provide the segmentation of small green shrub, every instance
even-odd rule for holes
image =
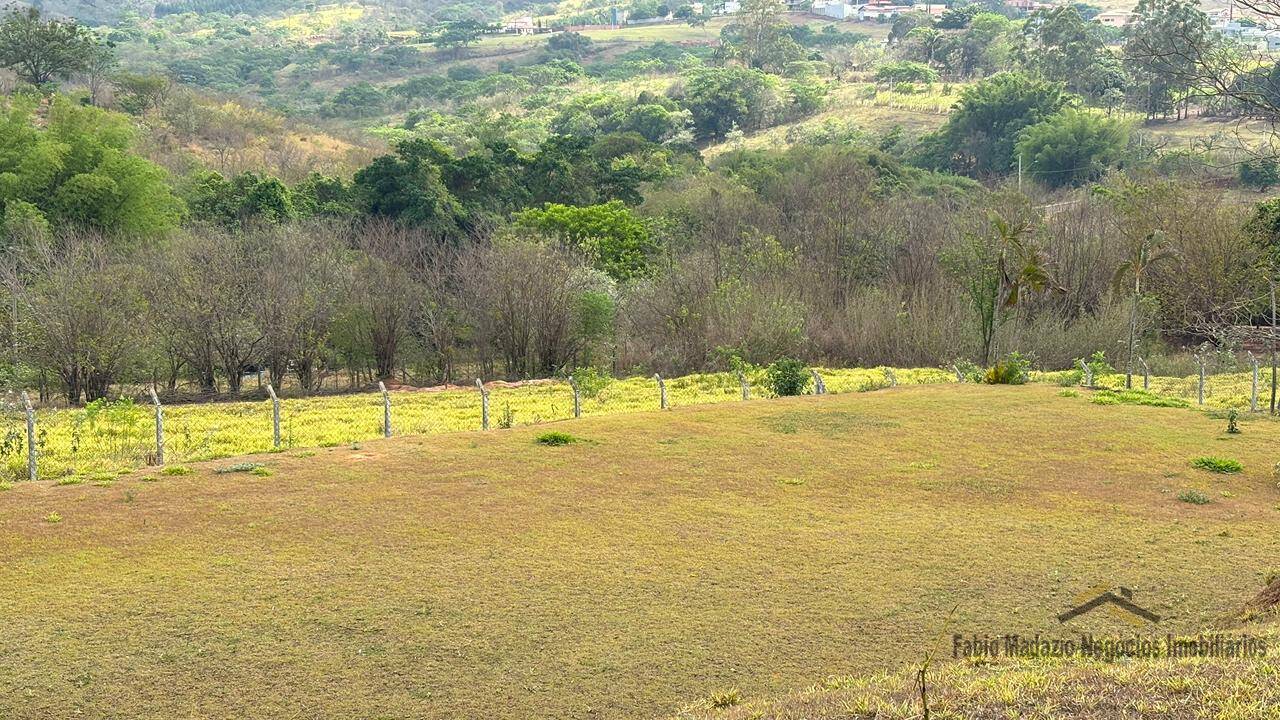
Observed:
[[[1227,424],[1226,433],[1231,434],[1237,434],[1241,433],[1238,422],[1238,411],[1234,408],[1230,408],[1226,414]]]
[[[497,423],[498,428],[503,429],[511,429],[514,425],[514,417],[509,403],[504,403],[503,411]]]
[[[1059,397],[1071,397],[1069,398],[1079,397],[1078,391],[1071,389],[1065,389],[1057,393]]]
[[[727,690],[713,693],[708,699],[710,706],[714,709],[721,709],[735,706],[741,703],[741,692],[736,688],[732,688]]]
[[[578,386],[581,396],[587,398],[596,398],[614,380],[610,375],[603,373],[592,367],[583,367],[573,370],[572,377]]]
[[[1198,490],[1185,490],[1178,494],[1178,499],[1183,502],[1196,505],[1204,505],[1211,502],[1210,498],[1204,493]]]
[[[244,462],[218,468],[213,471],[217,474],[244,473],[253,472],[260,468],[264,467],[261,463],[247,462]]]
[[[165,466],[161,471],[162,474],[168,476],[183,476],[193,474],[194,470],[186,466],[181,465]]]
[[[1024,384],[1027,380],[1031,364],[1031,359],[1015,351],[1010,353],[1003,359],[998,361],[986,371],[983,380],[986,384],[998,384],[1017,385]]]
[[[55,512],[51,512],[45,517],[45,521],[52,524],[60,523],[62,521],[62,517],[59,513]]]
[[[265,466],[259,466],[250,471],[253,475],[261,477],[268,477],[273,475],[274,473],[271,469]]]
[[[808,367],[802,361],[792,358],[782,358],[768,365],[766,372],[767,384],[774,394],[780,397],[802,395],[812,381]]]
[[[578,439],[568,433],[557,431],[550,431],[541,434],[535,438],[535,442],[542,445],[551,446],[561,446],[570,444],[578,441]]]
[[[1225,474],[1241,472],[1243,468],[1242,464],[1234,459],[1209,456],[1204,456],[1193,459],[1192,464],[1194,467],[1212,472]]]

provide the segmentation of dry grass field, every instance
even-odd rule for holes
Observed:
[[[0,717],[14,720],[57,717],[612,718],[705,713],[706,698],[736,689],[747,709],[728,709],[729,717],[849,717],[857,706],[836,695],[822,716],[784,693],[834,677],[905,672],[931,651],[950,658],[949,632],[1057,631],[1056,616],[1097,585],[1124,585],[1174,633],[1228,625],[1280,564],[1280,493],[1273,475],[1280,424],[1250,419],[1240,435],[1226,435],[1222,421],[1187,409],[1095,404],[1050,386],[935,385],[826,396],[759,400],[606,416],[505,430],[402,438],[248,458],[263,465],[256,472],[227,472],[231,459],[193,466],[191,474],[133,473],[101,486],[21,482],[0,495],[0,604],[8,610],[0,645]],[[1243,463],[1243,472],[1217,475],[1191,466],[1198,456],[1229,457]],[[551,428],[578,440],[555,448],[534,441]],[[959,687],[978,692],[959,664],[944,664]],[[885,696],[894,703],[909,717],[908,695],[895,685]],[[1220,687],[1245,694],[1251,686],[1226,674]],[[988,686],[997,699],[1018,681],[1008,676]],[[1201,492],[1206,505],[1178,500],[1189,489]],[[856,692],[835,680],[823,692]]]

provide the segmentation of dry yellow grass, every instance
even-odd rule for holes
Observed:
[[[742,402],[585,418],[553,426],[581,440],[559,448],[533,442],[546,427],[373,441],[325,450],[256,457],[272,474],[213,473],[220,460],[185,476],[124,476],[105,486],[21,483],[0,494],[0,605],[9,609],[0,643],[0,718],[60,717],[607,718],[663,715],[734,687],[748,703],[827,677],[900,670],[943,642],[947,630],[1055,630],[1054,616],[1099,582],[1126,585],[1175,632],[1191,632],[1232,617],[1280,558],[1280,499],[1273,473],[1278,425],[1246,421],[1243,435],[1225,436],[1220,421],[1183,409],[1096,405],[1048,386],[1003,387],[932,385],[862,393]],[[1231,456],[1245,465],[1242,474],[1212,476],[1189,466],[1200,455]],[[1175,499],[1188,487],[1204,491],[1213,502],[1195,506]]]

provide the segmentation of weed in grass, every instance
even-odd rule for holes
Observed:
[[[1091,403],[1102,405],[1133,405],[1157,407],[1190,408],[1190,403],[1184,399],[1160,396],[1146,391],[1134,389],[1124,390],[1101,389],[1094,393]]]
[[[1079,397],[1078,391],[1071,389],[1064,389],[1058,393],[1058,396],[1063,397],[1068,397],[1070,398]]]
[[[250,472],[254,475],[260,477],[268,477],[273,475],[275,473],[270,468],[263,466],[254,467]]]
[[[91,485],[98,487],[109,487],[114,484],[114,480],[99,480],[91,482]]]
[[[806,481],[804,479],[796,478],[785,478],[781,480],[782,484],[790,486],[800,486],[804,485]]]
[[[579,441],[577,438],[568,433],[557,431],[551,431],[540,434],[536,437],[535,442],[539,444],[550,446],[561,446],[570,444]]]
[[[1204,493],[1198,490],[1185,490],[1179,493],[1178,499],[1183,502],[1196,505],[1204,505],[1211,502],[1210,498]]]
[[[1230,408],[1227,413],[1227,424],[1226,433],[1231,434],[1239,434],[1241,431],[1238,422],[1238,411],[1234,408]]]
[[[161,472],[163,475],[170,476],[183,476],[192,474],[194,470],[186,466],[181,465],[165,466]]]
[[[218,474],[241,473],[252,472],[264,466],[260,463],[248,462],[244,462],[216,468],[214,472]]]
[[[509,403],[504,403],[503,411],[498,420],[497,427],[501,429],[511,429],[514,425],[514,415]]]
[[[126,490],[123,497],[123,502],[127,504],[133,503],[135,499],[135,493],[131,490]]]
[[[314,456],[316,453],[313,451],[300,451],[290,455],[291,457],[298,458],[306,458]]]
[[[84,479],[78,476],[70,475],[71,476],[66,476],[59,479],[55,482],[55,486],[63,486],[78,485],[83,483]]]
[[[160,479],[151,475],[148,475],[139,477],[139,481],[146,483],[156,482]]]
[[[730,689],[713,693],[707,700],[712,709],[721,709],[735,706],[741,703],[742,698],[739,689],[735,688]]]
[[[1203,456],[1194,459],[1191,463],[1193,467],[1211,472],[1227,474],[1241,472],[1243,468],[1242,464],[1234,459],[1209,456]]]
[[[45,522],[52,524],[56,524],[62,522],[62,517],[59,513],[55,512],[50,512],[45,518]]]

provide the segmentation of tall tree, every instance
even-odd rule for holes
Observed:
[[[1124,47],[1124,65],[1133,80],[1131,87],[1131,101],[1138,110],[1151,117],[1173,113],[1178,120],[1185,116],[1192,94],[1196,90],[1197,58],[1212,51],[1213,42],[1207,16],[1199,9],[1198,0],[1141,0],[1136,9],[1138,17],[1128,29],[1128,39]]]
[[[1114,281],[1118,288],[1128,289],[1131,281],[1131,304],[1128,333],[1126,371],[1126,388],[1131,388],[1137,340],[1137,332],[1143,281],[1145,275],[1154,265],[1175,259],[1179,256],[1161,231],[1152,231],[1133,242],[1126,257],[1115,270]]]
[[[43,19],[39,10],[32,8],[11,10],[0,24],[0,66],[12,68],[21,80],[36,85],[43,85],[57,79],[67,80],[72,74],[87,70],[97,43],[91,32],[72,20]]]

